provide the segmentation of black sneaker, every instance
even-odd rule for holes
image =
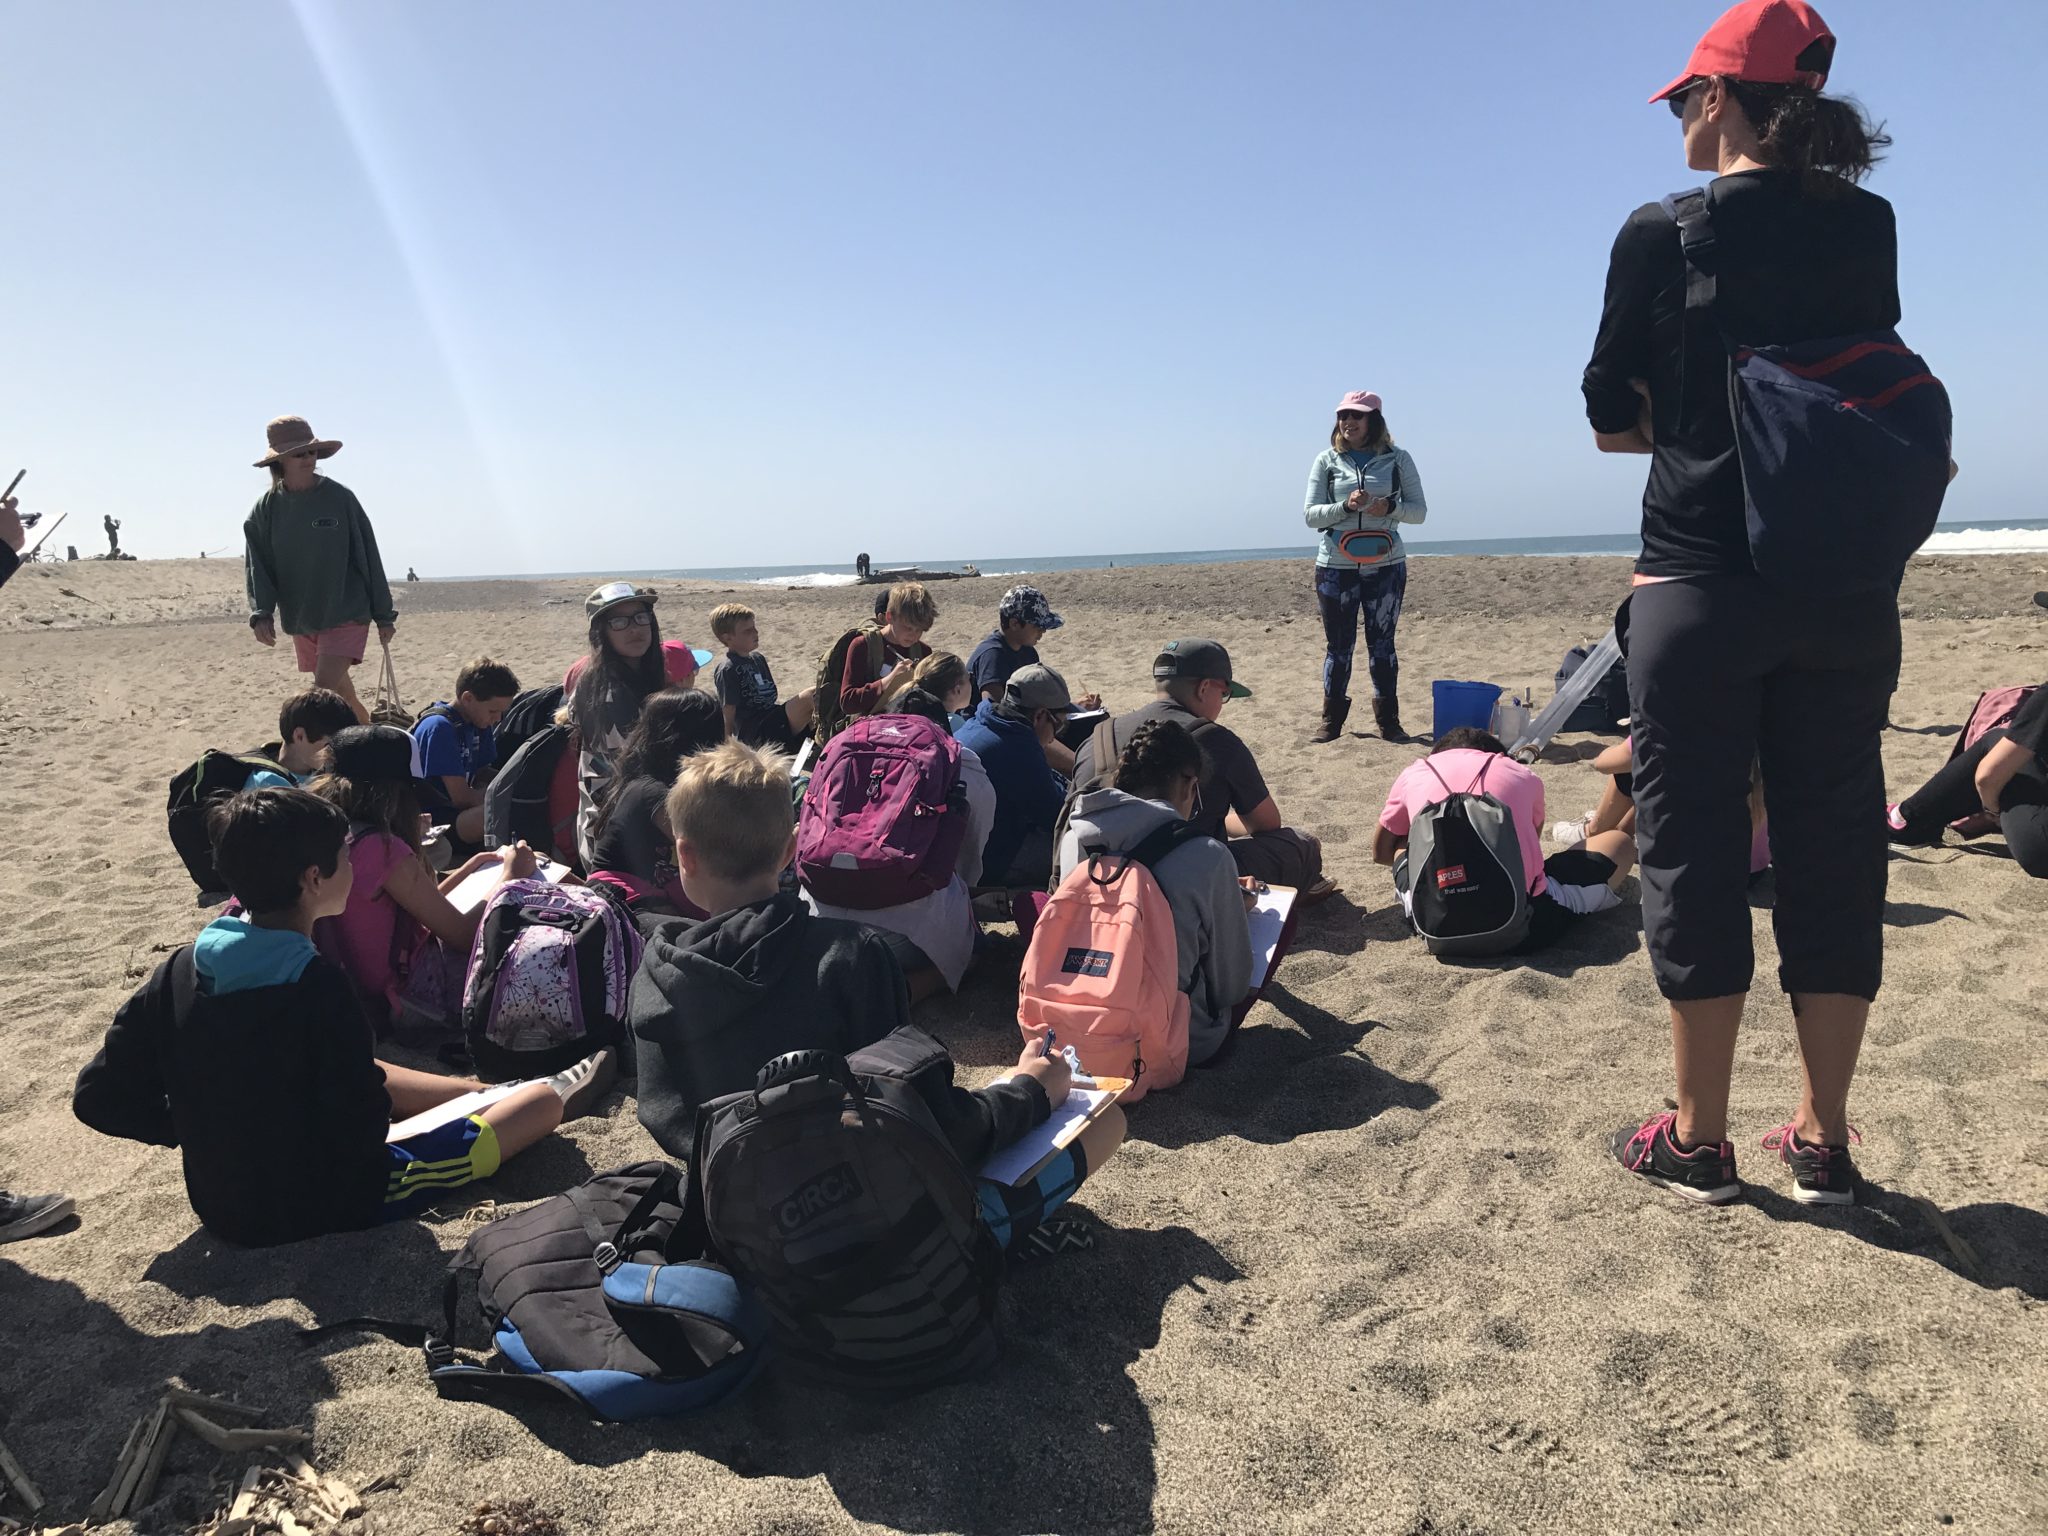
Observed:
[[[1793,1198],[1800,1203],[1824,1205],[1853,1205],[1860,1176],[1846,1147],[1810,1144],[1799,1138],[1790,1122],[1763,1137],[1762,1146],[1778,1152],[1782,1162],[1792,1170],[1794,1178]],[[1850,1137],[1860,1143],[1860,1135],[1851,1127]]]
[[[1909,829],[1898,805],[1887,805],[1886,810],[1886,833],[1888,841],[1895,846],[1914,847],[1939,847],[1943,841],[1943,829],[1938,825],[1930,831],[1916,831]]]
[[[1611,1150],[1624,1168],[1697,1203],[1720,1205],[1739,1198],[1742,1188],[1736,1174],[1734,1148],[1731,1142],[1701,1145],[1688,1152],[1681,1149],[1675,1140],[1675,1114],[1666,1111],[1637,1126],[1620,1128],[1610,1139]]]
[[[26,1238],[45,1231],[61,1223],[73,1214],[75,1207],[72,1198],[63,1195],[17,1196],[0,1189],[0,1243]]]

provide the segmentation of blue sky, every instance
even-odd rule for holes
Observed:
[[[325,0],[59,5],[8,4],[10,157],[0,272],[11,300],[0,387],[0,460],[29,466],[24,506],[69,513],[88,547],[107,511],[144,556],[238,549],[266,419],[291,410],[348,445],[329,467],[365,501],[392,567],[441,574],[891,560],[1266,546],[1302,542],[1301,485],[1343,389],[1376,388],[1428,485],[1431,539],[1598,532],[1633,527],[1643,464],[1593,453],[1577,395],[1612,235],[1634,205],[1689,184],[1674,122],[1643,99],[1676,74],[1716,7],[1676,3],[1140,4],[559,4]],[[2048,517],[2031,454],[2048,330],[2038,295],[2044,236],[2036,105],[2048,18],[2041,0],[1837,0],[1825,10],[1842,38],[1833,84],[1887,117],[1898,144],[1871,184],[1899,207],[1905,333],[1948,381],[1958,415],[1950,518]]]

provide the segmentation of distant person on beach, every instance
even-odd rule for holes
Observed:
[[[122,522],[107,514],[103,519],[103,528],[109,540],[109,559],[119,559],[121,555],[119,544],[119,533]]]
[[[820,748],[856,717],[881,712],[888,700],[912,682],[912,666],[932,653],[922,636],[936,624],[939,608],[922,582],[902,582],[888,589],[885,598],[878,599],[878,615],[837,638],[822,664],[813,734]]]
[[[420,579],[415,568],[409,567],[405,578],[408,583],[417,583]]]
[[[1715,21],[1676,80],[1655,95],[1679,120],[1687,166],[1706,173],[1719,288],[1711,308],[1687,308],[1688,270],[1674,216],[1653,202],[1630,215],[1613,247],[1598,333],[1582,387],[1598,448],[1651,455],[1634,589],[1621,614],[1634,730],[1634,786],[1648,956],[1672,1020],[1677,1108],[1626,1126],[1611,1143],[1624,1168],[1697,1202],[1726,1203],[1741,1194],[1727,1109],[1738,1031],[1754,968],[1747,886],[1750,763],[1759,757],[1770,818],[1780,985],[1791,995],[1804,1083],[1792,1117],[1763,1140],[1789,1168],[1797,1201],[1844,1205],[1856,1199],[1847,1101],[1870,1006],[1881,984],[1886,861],[1881,735],[1901,650],[1894,590],[1832,591],[1769,585],[1754,570],[1731,409],[1727,336],[1745,344],[1789,343],[1887,330],[1900,319],[1893,208],[1858,186],[1889,142],[1855,103],[1822,95],[1836,41],[1804,0],[1744,0]]]
[[[1957,755],[1916,792],[1887,812],[1887,834],[1893,843],[1911,846],[1938,846],[1949,824],[1980,816],[1985,818],[1984,830],[1999,829],[2015,862],[2030,876],[2048,879],[2048,682],[2030,693],[2005,727],[1989,731]]]
[[[816,712],[817,688],[809,688],[782,701],[768,660],[761,650],[758,622],[752,609],[741,603],[726,603],[714,608],[709,617],[714,637],[726,648],[711,670],[711,684],[723,709],[726,734],[749,744],[795,753],[809,734]]]
[[[650,696],[618,756],[614,771],[602,790],[592,841],[591,875],[610,874],[637,901],[658,895],[674,916],[701,917],[705,914],[690,901],[682,889],[665,808],[665,800],[685,759],[727,740],[724,714],[715,697],[699,690],[671,688]]]
[[[1512,818],[1529,899],[1527,935],[1512,953],[1529,954],[1553,947],[1577,918],[1620,906],[1619,889],[1634,864],[1635,846],[1629,834],[1615,829],[1592,834],[1577,846],[1543,858],[1540,850],[1545,804],[1544,782],[1530,769],[1506,756],[1505,744],[1489,733],[1468,726],[1447,731],[1422,759],[1410,764],[1394,780],[1379,818],[1373,853],[1376,863],[1395,866],[1407,848],[1415,818],[1456,794],[1482,793],[1501,802]],[[1404,870],[1396,868],[1397,893],[1405,911],[1412,905]]]
[[[269,450],[255,465],[270,470],[271,486],[257,501],[245,523],[245,565],[250,627],[258,643],[274,647],[280,626],[293,640],[299,670],[348,700],[363,724],[370,713],[357,694],[349,670],[365,658],[370,623],[376,623],[381,644],[391,644],[397,617],[371,524],[352,491],[316,471],[316,463],[340,451],[341,441],[317,439],[304,417],[287,416],[274,419],[266,428]]]
[[[1173,846],[1149,866],[1173,915],[1178,957],[1178,988],[1190,998],[1188,1064],[1197,1067],[1213,1058],[1228,1040],[1236,1012],[1250,991],[1253,968],[1246,885],[1226,847],[1190,827],[1188,839]],[[1189,822],[1196,813],[1204,760],[1192,735],[1178,722],[1163,719],[1137,728],[1117,761],[1113,785],[1080,795],[1057,853],[1057,873],[1063,881],[1097,853],[1127,854],[1164,829]]]
[[[595,588],[585,602],[589,651],[565,677],[565,693],[579,741],[578,854],[588,868],[602,790],[646,700],[670,684],[655,607],[658,594],[625,581],[612,581]]]
[[[107,1135],[180,1149],[189,1202],[208,1232],[240,1246],[269,1246],[411,1218],[463,1186],[485,1177],[594,1103],[616,1075],[609,1053],[601,1051],[552,1077],[526,1085],[472,1114],[394,1140],[393,1126],[484,1085],[379,1061],[372,1029],[341,975],[313,942],[314,924],[340,918],[353,890],[349,818],[335,806],[305,791],[272,789],[238,794],[214,809],[215,860],[241,904],[241,914],[219,918],[162,963],[116,1014],[101,1050],[79,1075],[72,1105],[79,1121]]]
[[[1191,824],[1229,847],[1240,873],[1266,883],[1296,888],[1309,903],[1336,893],[1336,883],[1323,879],[1321,843],[1313,836],[1287,827],[1249,746],[1219,720],[1226,701],[1250,697],[1250,689],[1235,680],[1228,650],[1213,639],[1184,639],[1171,642],[1156,656],[1152,671],[1160,696],[1142,708],[1103,723],[1079,750],[1068,806],[1081,794],[1113,785],[1116,763],[1140,726],[1159,720],[1174,720],[1190,733],[1203,753],[1202,778]],[[1098,765],[1096,745],[1107,736],[1109,752]]]
[[[27,544],[27,531],[18,509],[18,499],[11,495],[0,500],[0,586],[4,584],[21,565],[20,552]]]
[[[1341,734],[1351,706],[1349,689],[1360,619],[1364,624],[1377,730],[1386,741],[1405,741],[1397,702],[1398,666],[1395,637],[1406,589],[1406,551],[1397,525],[1423,523],[1428,508],[1412,456],[1394,445],[1377,392],[1355,390],[1340,400],[1329,444],[1311,463],[1304,520],[1322,535],[1316,556],[1315,591],[1326,643],[1322,722],[1311,741],[1330,742]]]
[[[857,575],[863,582],[869,578],[871,566],[869,555],[864,552],[857,555],[856,565]]]

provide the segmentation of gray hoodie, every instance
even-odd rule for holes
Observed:
[[[1190,997],[1190,1064],[1199,1064],[1215,1054],[1227,1038],[1235,1010],[1250,990],[1252,959],[1248,920],[1235,862],[1223,844],[1205,836],[1181,845],[1152,870],[1174,915],[1179,957],[1179,987]],[[1177,815],[1170,805],[1109,788],[1085,792],[1076,802],[1057,858],[1062,879],[1081,861],[1084,846],[1122,852]]]

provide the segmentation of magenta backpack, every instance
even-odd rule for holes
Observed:
[[[892,714],[860,718],[830,740],[804,792],[795,863],[802,882],[821,903],[871,911],[907,903],[945,887],[953,877],[968,825],[959,747],[944,729],[921,716]]]
[[[2037,690],[2030,686],[2013,686],[1987,691],[1979,696],[1951,753],[1951,760],[1965,752],[1990,732],[2007,727],[2023,704]]]

